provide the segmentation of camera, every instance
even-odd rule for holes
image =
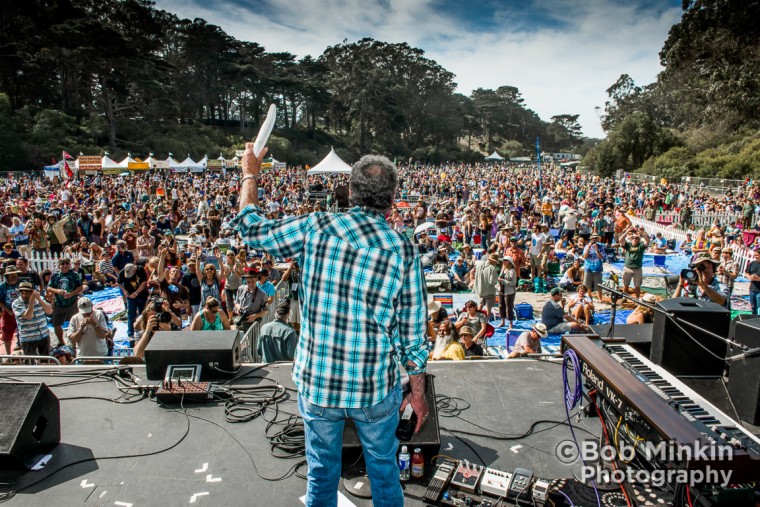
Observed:
[[[172,317],[170,312],[165,311],[161,311],[156,314],[156,320],[159,324],[162,323],[169,323],[172,321]]]
[[[153,301],[153,311],[158,312],[156,313],[161,313],[163,308],[164,299],[159,297],[160,298],[155,298]]]
[[[696,282],[699,278],[698,272],[702,272],[705,270],[705,266],[703,264],[699,264],[695,265],[692,264],[687,268],[682,269],[680,273],[681,278],[689,282]]]

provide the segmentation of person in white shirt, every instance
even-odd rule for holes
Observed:
[[[578,216],[576,210],[569,209],[565,214],[563,220],[564,228],[563,233],[568,235],[569,239],[573,239],[575,234],[578,220]]]
[[[531,237],[531,241],[529,250],[531,278],[535,278],[537,276],[543,276],[543,247],[547,237],[541,232],[541,226],[535,225]]]
[[[109,330],[104,315],[102,311],[94,311],[92,301],[87,297],[81,297],[78,302],[79,312],[71,318],[68,329],[70,344],[76,347],[77,356],[106,356],[108,353],[108,345],[106,340]]]

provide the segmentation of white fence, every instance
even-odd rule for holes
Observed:
[[[64,255],[60,253],[40,252],[33,252],[30,258],[28,258],[31,269],[35,270],[38,274],[47,269],[55,273],[58,266],[58,263]]]
[[[707,213],[698,211],[693,213],[691,223],[697,227],[711,227],[716,221],[723,225],[731,224],[742,220],[742,215],[738,213],[718,212],[709,212]],[[680,223],[680,216],[679,212],[673,211],[661,212],[656,214],[655,221],[664,224]],[[752,227],[758,223],[758,216],[753,214],[753,218]]]
[[[668,240],[673,239],[680,245],[686,238],[687,231],[675,227],[654,222],[640,218],[629,216],[633,224],[642,227],[648,234],[653,235],[659,232]],[[733,247],[733,259],[739,264],[739,274],[743,276],[749,264],[754,258],[754,254],[752,249],[745,247]]]

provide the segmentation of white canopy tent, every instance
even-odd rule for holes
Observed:
[[[119,166],[124,167],[128,167],[129,163],[134,163],[138,162],[136,160],[132,158],[130,154],[128,154],[128,155],[125,159],[118,163]]]
[[[307,175],[323,174],[351,174],[351,166],[344,162],[335,152],[332,148],[331,152],[320,162],[315,166],[307,171]]]
[[[506,160],[501,156],[500,156],[495,150],[492,154],[486,157],[485,156],[485,160],[495,160],[493,161]]]
[[[122,168],[123,166],[116,162],[111,159],[107,155],[102,157],[101,165],[103,169],[109,169]]]

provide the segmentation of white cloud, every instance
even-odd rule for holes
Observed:
[[[585,135],[593,137],[604,136],[593,108],[605,106],[606,90],[622,73],[628,73],[639,85],[653,82],[660,69],[658,55],[671,25],[679,21],[680,11],[677,7],[666,9],[645,9],[611,0],[574,1],[570,0],[535,0],[535,12],[548,13],[563,22],[556,28],[530,28],[523,17],[519,23],[510,23],[510,10],[496,10],[495,19],[504,24],[504,31],[473,32],[465,28],[468,24],[447,16],[433,6],[432,0],[270,0],[264,5],[246,6],[232,0],[216,0],[203,6],[193,0],[158,0],[157,7],[187,18],[201,17],[239,39],[257,41],[269,51],[287,51],[299,55],[319,56],[327,46],[339,43],[346,37],[350,42],[366,36],[389,42],[405,42],[423,49],[428,56],[456,75],[459,91],[466,94],[476,88],[495,88],[504,84],[519,87],[527,105],[546,121],[556,114],[579,114]],[[519,25],[519,32],[509,27]]]

